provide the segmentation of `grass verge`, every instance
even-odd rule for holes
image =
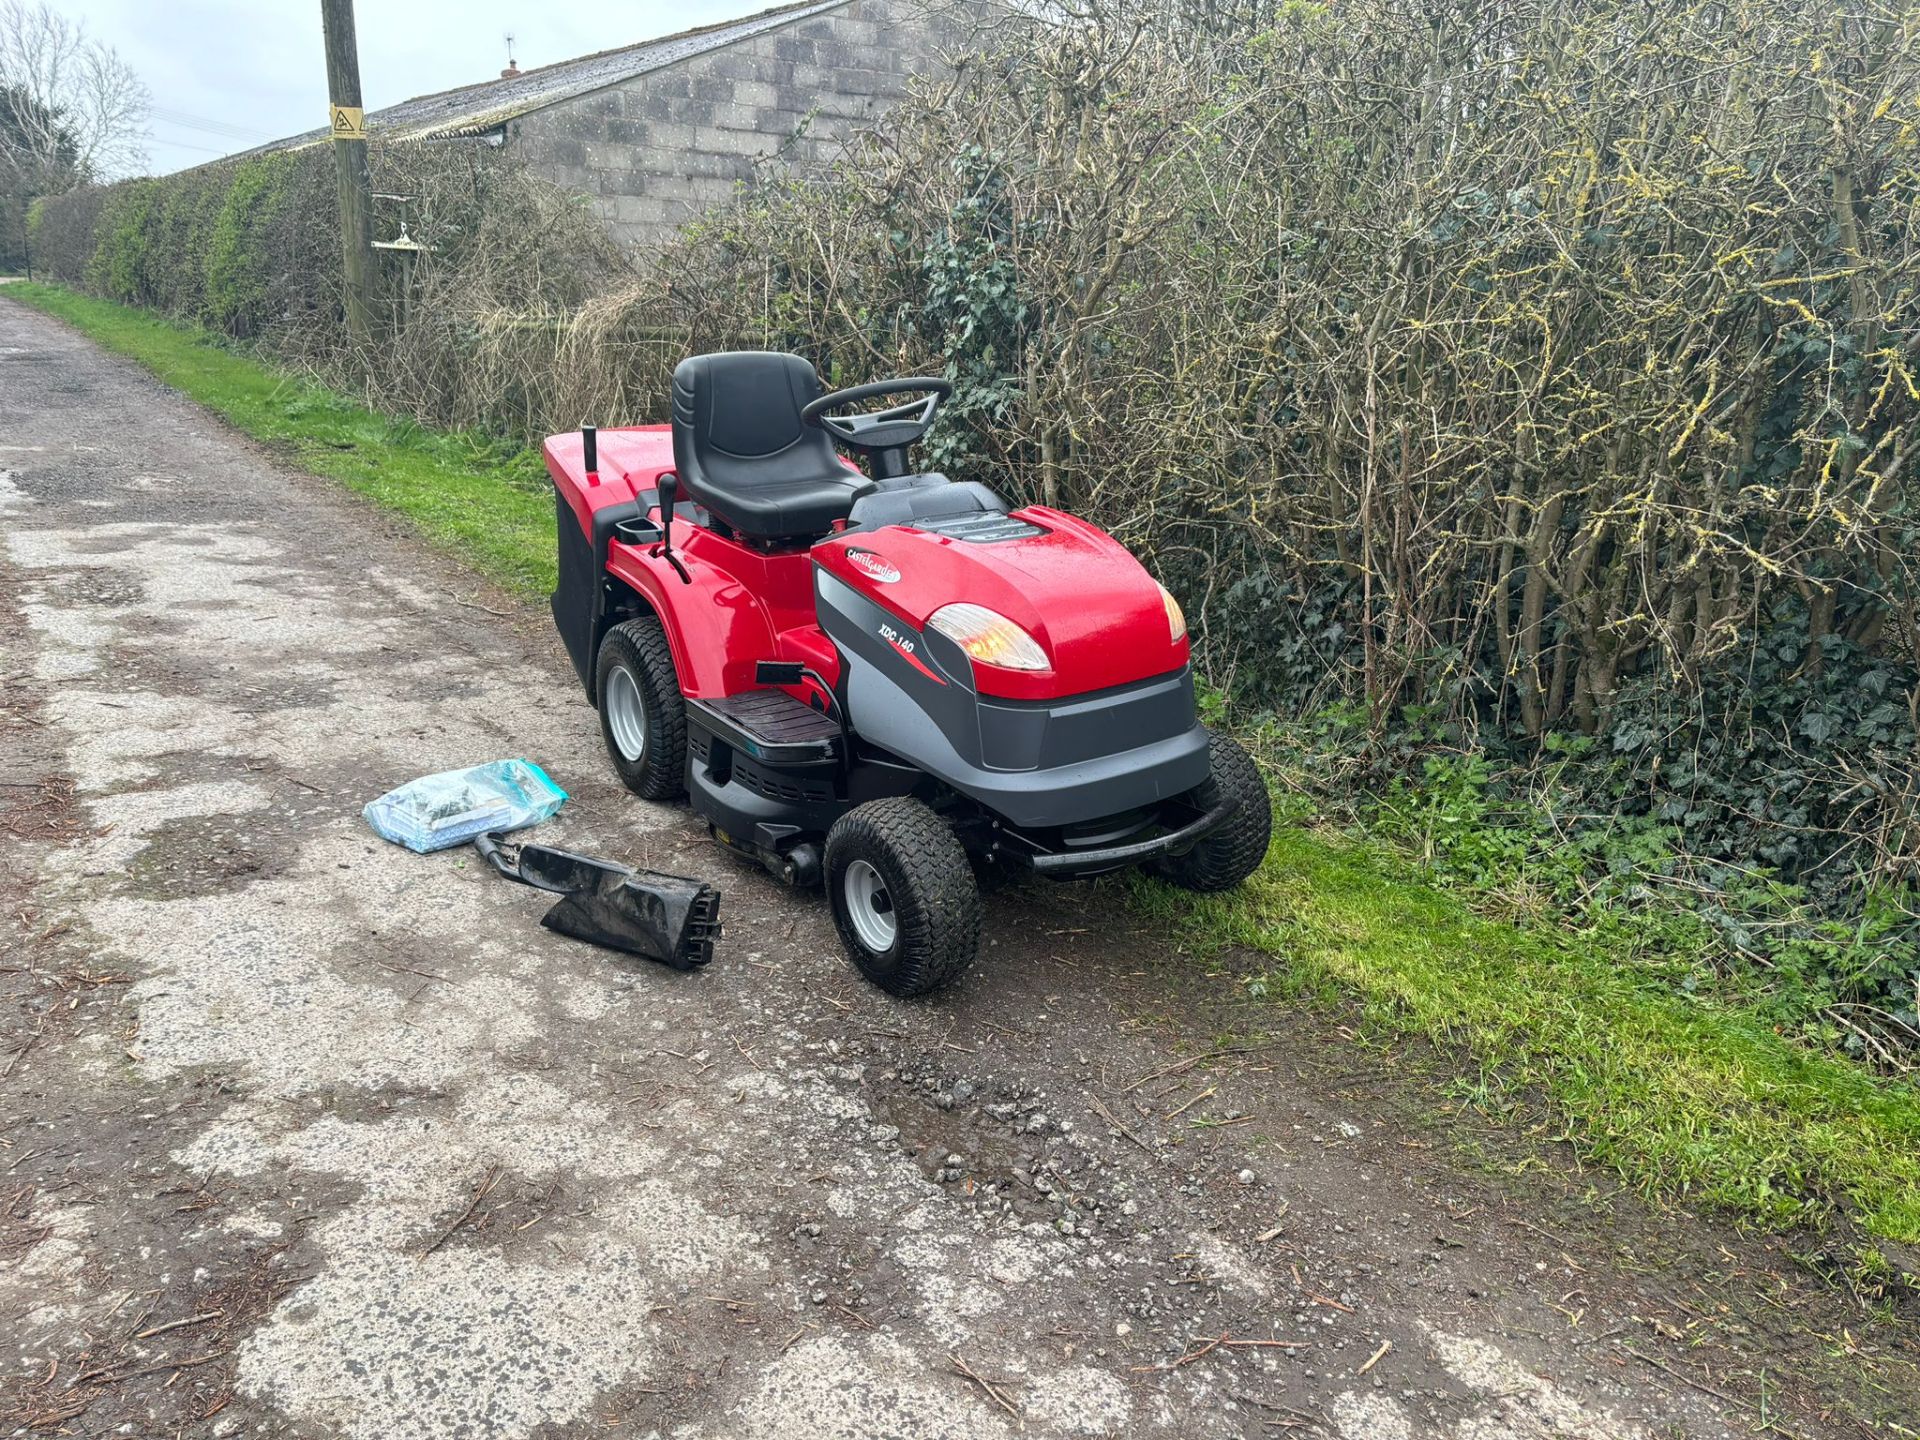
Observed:
[[[277,370],[210,332],[188,329],[139,310],[39,283],[14,282],[0,288],[0,299],[20,302],[62,319],[104,347],[134,359],[253,438],[268,443],[301,468],[330,478],[408,517],[423,533],[511,589],[535,596],[551,589],[555,562],[552,500],[539,456],[479,434],[445,434],[374,412],[341,393]]]
[[[1492,1111],[1537,1094],[1549,1106],[1559,1135],[1648,1195],[1683,1198],[1774,1230],[1821,1223],[1840,1213],[1880,1240],[1920,1244],[1920,1091],[1787,1041],[1749,1010],[1674,994],[1666,974],[1647,970],[1605,937],[1483,919],[1458,898],[1422,883],[1416,867],[1380,845],[1307,828],[1281,826],[1263,867],[1241,892],[1198,898],[1146,881],[1136,886],[1136,901],[1200,948],[1238,944],[1273,958],[1276,966],[1245,981],[1253,995],[1284,1002],[1357,1000],[1368,1023],[1390,1034],[1424,1036],[1468,1054],[1480,1069],[1472,1097]]]
[[[1200,947],[1239,944],[1275,958],[1276,968],[1247,982],[1254,993],[1283,1002],[1357,1000],[1370,1022],[1391,1033],[1423,1035],[1464,1049],[1481,1071],[1470,1087],[1490,1107],[1530,1092],[1544,1097],[1565,1137],[1648,1194],[1686,1197],[1773,1228],[1820,1222],[1839,1211],[1879,1238],[1920,1244],[1920,1092],[1787,1042],[1748,1009],[1674,994],[1670,976],[1650,969],[1608,937],[1481,919],[1461,900],[1422,883],[1415,868],[1386,849],[1308,828],[1283,826],[1261,871],[1241,893],[1203,899],[1141,881],[1136,899]],[[249,435],[283,449],[291,460],[407,515],[425,534],[514,590],[537,595],[552,586],[552,509],[538,457],[477,436],[439,434],[378,414],[334,391],[283,374],[218,339],[122,306],[39,284],[9,283],[0,294],[60,317],[108,348],[130,356]]]

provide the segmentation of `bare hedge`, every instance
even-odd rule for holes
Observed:
[[[171,176],[73,192],[42,204],[34,236],[38,263],[56,278],[124,302],[154,307],[265,347],[371,399],[436,423],[533,435],[560,413],[574,415],[567,382],[554,368],[557,339],[589,298],[631,277],[633,271],[586,203],[532,177],[512,158],[481,145],[374,145],[370,158],[375,190],[405,200],[380,200],[375,216],[380,239],[395,239],[402,224],[425,249],[414,279],[410,305],[402,306],[398,260],[382,256],[382,334],[364,354],[353,351],[344,325],[333,158],[323,145],[220,162]]]
[[[1154,554],[1199,619],[1215,674],[1291,715],[1356,704],[1360,724],[1582,758],[1565,802],[1625,826],[1644,854],[1674,847],[1823,887],[1893,898],[1901,941],[1875,953],[1911,1018],[1911,894],[1919,861],[1913,455],[1920,438],[1920,9],[1890,0],[1431,0],[1278,5],[1251,26],[1198,9],[1177,25],[1121,2],[988,58],[902,113],[826,186],[792,186],[713,219],[633,295],[634,313],[673,316],[696,334],[739,325],[848,374],[945,364],[971,431],[949,447],[948,465],[1096,515]]]
[[[1887,644],[1903,662],[1919,658],[1904,530],[1920,394],[1915,381],[1920,265],[1919,20],[1906,4],[1363,3],[1288,6],[1251,40],[1204,46],[1188,36],[1116,24],[1064,30],[1013,65],[982,65],[953,93],[927,97],[826,190],[800,189],[715,222],[684,255],[677,310],[710,327],[746,315],[853,370],[982,356],[980,452],[1024,491],[1097,510],[1145,540],[1178,536],[1204,551],[1208,604],[1278,556],[1293,582],[1354,584],[1365,693],[1377,709],[1477,682],[1517,730],[1603,726],[1624,675],[1649,672],[1691,689],[1702,667],[1750,642],[1774,598],[1792,593],[1811,615],[1804,665],[1817,670],[1830,640]],[[1292,602],[1277,592],[1264,611],[1282,624]]]

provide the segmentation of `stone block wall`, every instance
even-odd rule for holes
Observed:
[[[843,5],[597,92],[530,113],[509,124],[507,140],[550,180],[592,197],[622,242],[637,248],[658,243],[695,216],[728,200],[759,165],[787,165],[806,172],[829,162],[851,134],[875,120],[904,94],[910,78],[941,66],[943,56],[968,49],[996,15],[990,1],[931,7],[923,0],[851,0]]]

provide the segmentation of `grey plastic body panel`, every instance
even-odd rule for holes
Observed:
[[[919,633],[836,577],[816,567],[817,612],[822,626],[845,655],[844,695],[853,728],[862,738],[923,769],[1016,826],[1032,828],[1080,824],[1172,799],[1200,786],[1209,774],[1207,734],[1197,721],[1190,670],[1110,690],[1049,702],[1024,703],[979,696],[972,687],[971,665],[959,648],[935,632]],[[922,673],[895,648],[903,640],[938,679]]]

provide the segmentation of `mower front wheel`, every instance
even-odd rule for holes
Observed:
[[[685,708],[667,638],[658,620],[650,615],[625,621],[609,630],[599,649],[596,673],[596,688],[603,739],[614,768],[626,787],[645,799],[672,800],[684,792],[686,756]]]
[[[836,925],[849,958],[865,977],[891,994],[905,998],[923,996],[951,985],[974,959],[979,947],[984,908],[965,851],[945,822],[924,803],[904,796],[860,804],[837,821],[826,838],[825,882]]]
[[[1209,811],[1230,795],[1237,801],[1234,811],[1185,853],[1160,860],[1153,867],[1156,874],[1178,886],[1196,892],[1218,892],[1236,887],[1258,869],[1270,846],[1272,825],[1270,796],[1257,766],[1242,746],[1228,737],[1212,734],[1209,746],[1210,778],[1189,795],[1193,806]]]

